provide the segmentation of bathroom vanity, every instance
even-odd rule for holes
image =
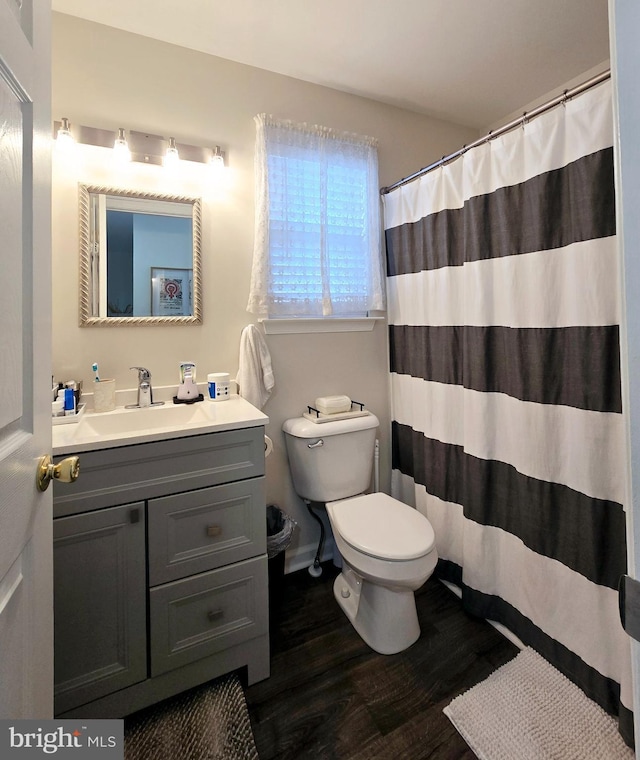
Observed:
[[[87,416],[81,423],[54,431],[54,457],[79,454],[81,476],[75,483],[54,483],[55,714],[59,717],[121,717],[232,670],[246,667],[249,685],[269,676],[268,595],[264,477],[264,425],[268,418],[239,397],[220,403],[202,403],[175,412],[171,407]]]

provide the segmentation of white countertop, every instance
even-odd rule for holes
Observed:
[[[269,418],[263,413],[240,396],[231,395],[228,400],[214,402],[206,400],[192,404],[175,404],[171,402],[144,409],[127,409],[118,406],[114,411],[101,413],[85,412],[78,422],[53,426],[53,455],[58,456],[208,433],[266,425]]]

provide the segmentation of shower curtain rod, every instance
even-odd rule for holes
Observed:
[[[572,89],[565,90],[563,94],[558,96],[529,112],[525,112],[522,116],[515,119],[494,131],[490,131],[488,134],[431,164],[389,186],[380,189],[380,194],[384,195],[443,165],[448,163],[462,155],[471,149],[479,146],[524,124],[531,119],[572,98],[598,84],[610,78],[611,74],[610,70],[606,70]]]

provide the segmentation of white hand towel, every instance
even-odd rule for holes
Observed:
[[[256,325],[250,324],[243,329],[240,342],[239,371],[236,379],[239,395],[261,410],[268,399],[275,384],[270,354],[264,338]]]

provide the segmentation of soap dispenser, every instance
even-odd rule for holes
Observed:
[[[196,365],[191,362],[183,362],[180,366],[180,384],[177,390],[177,399],[181,401],[193,401],[198,400],[200,396],[197,385],[195,381],[196,371]]]

